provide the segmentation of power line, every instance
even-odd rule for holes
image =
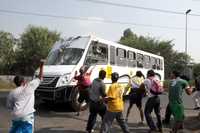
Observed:
[[[120,7],[133,8],[143,10],[157,12],[172,14],[181,15],[185,15],[185,12],[180,12],[176,11],[166,10],[154,8],[150,8],[138,6],[136,6],[128,4],[115,3],[106,1],[98,0],[77,0],[80,1],[90,2],[92,3],[101,4],[115,6]],[[195,14],[191,13],[187,15],[193,16],[200,17],[200,14]]]
[[[25,15],[34,16],[45,17],[56,18],[75,20],[84,21],[95,22],[110,23],[114,24],[129,25],[133,25],[145,27],[158,28],[166,29],[177,30],[185,30],[185,28],[181,27],[174,27],[164,26],[156,25],[146,24],[142,24],[131,22],[125,22],[113,20],[99,19],[91,18],[75,17],[67,16],[55,15],[49,14],[45,14],[30,12],[26,12],[10,10],[0,9],[0,13],[5,13],[21,15]],[[189,30],[200,31],[200,29],[189,28],[191,29]]]
[[[168,10],[158,9],[154,8],[150,8],[137,6],[126,4],[122,4],[105,1],[97,0],[77,0],[80,1],[85,1],[93,3],[101,4],[115,6],[119,7],[123,7],[132,8],[145,10],[157,12],[167,13],[172,14],[183,15],[186,13],[174,11]]]

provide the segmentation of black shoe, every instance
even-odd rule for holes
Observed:
[[[194,110],[199,110],[200,108],[200,107],[195,107]]]
[[[94,132],[93,128],[92,130],[86,131],[86,133],[94,133]]]
[[[162,124],[167,125],[169,125],[171,123],[165,119],[163,121],[162,119]]]
[[[159,133],[163,133],[163,129],[158,129],[158,131]]]

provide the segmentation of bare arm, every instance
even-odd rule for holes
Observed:
[[[185,91],[187,95],[191,95],[193,91],[192,87],[190,87],[188,86],[185,90]]]
[[[43,78],[43,70],[44,62],[46,61],[42,60],[40,62],[40,67],[39,65],[40,70],[39,71],[39,75],[38,77],[41,81]]]

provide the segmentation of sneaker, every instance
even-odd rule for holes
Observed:
[[[86,131],[86,133],[94,133],[94,129],[93,129],[89,131]]]
[[[194,110],[199,110],[200,108],[200,107],[195,107]]]
[[[163,133],[163,129],[158,129],[158,131],[159,133]]]
[[[165,119],[163,121],[162,119],[162,124],[167,125],[169,125],[171,123]]]

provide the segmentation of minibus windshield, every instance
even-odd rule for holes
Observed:
[[[81,36],[66,40],[61,40],[55,43],[55,44],[50,52],[48,56],[46,65],[76,65],[78,63],[82,56],[85,48],[87,46],[89,39],[89,37],[79,37]]]
[[[81,58],[84,51],[84,49],[76,48],[67,48],[63,49],[56,49],[56,50],[51,52],[48,57],[47,62],[46,64],[49,65],[76,65],[79,61]]]

